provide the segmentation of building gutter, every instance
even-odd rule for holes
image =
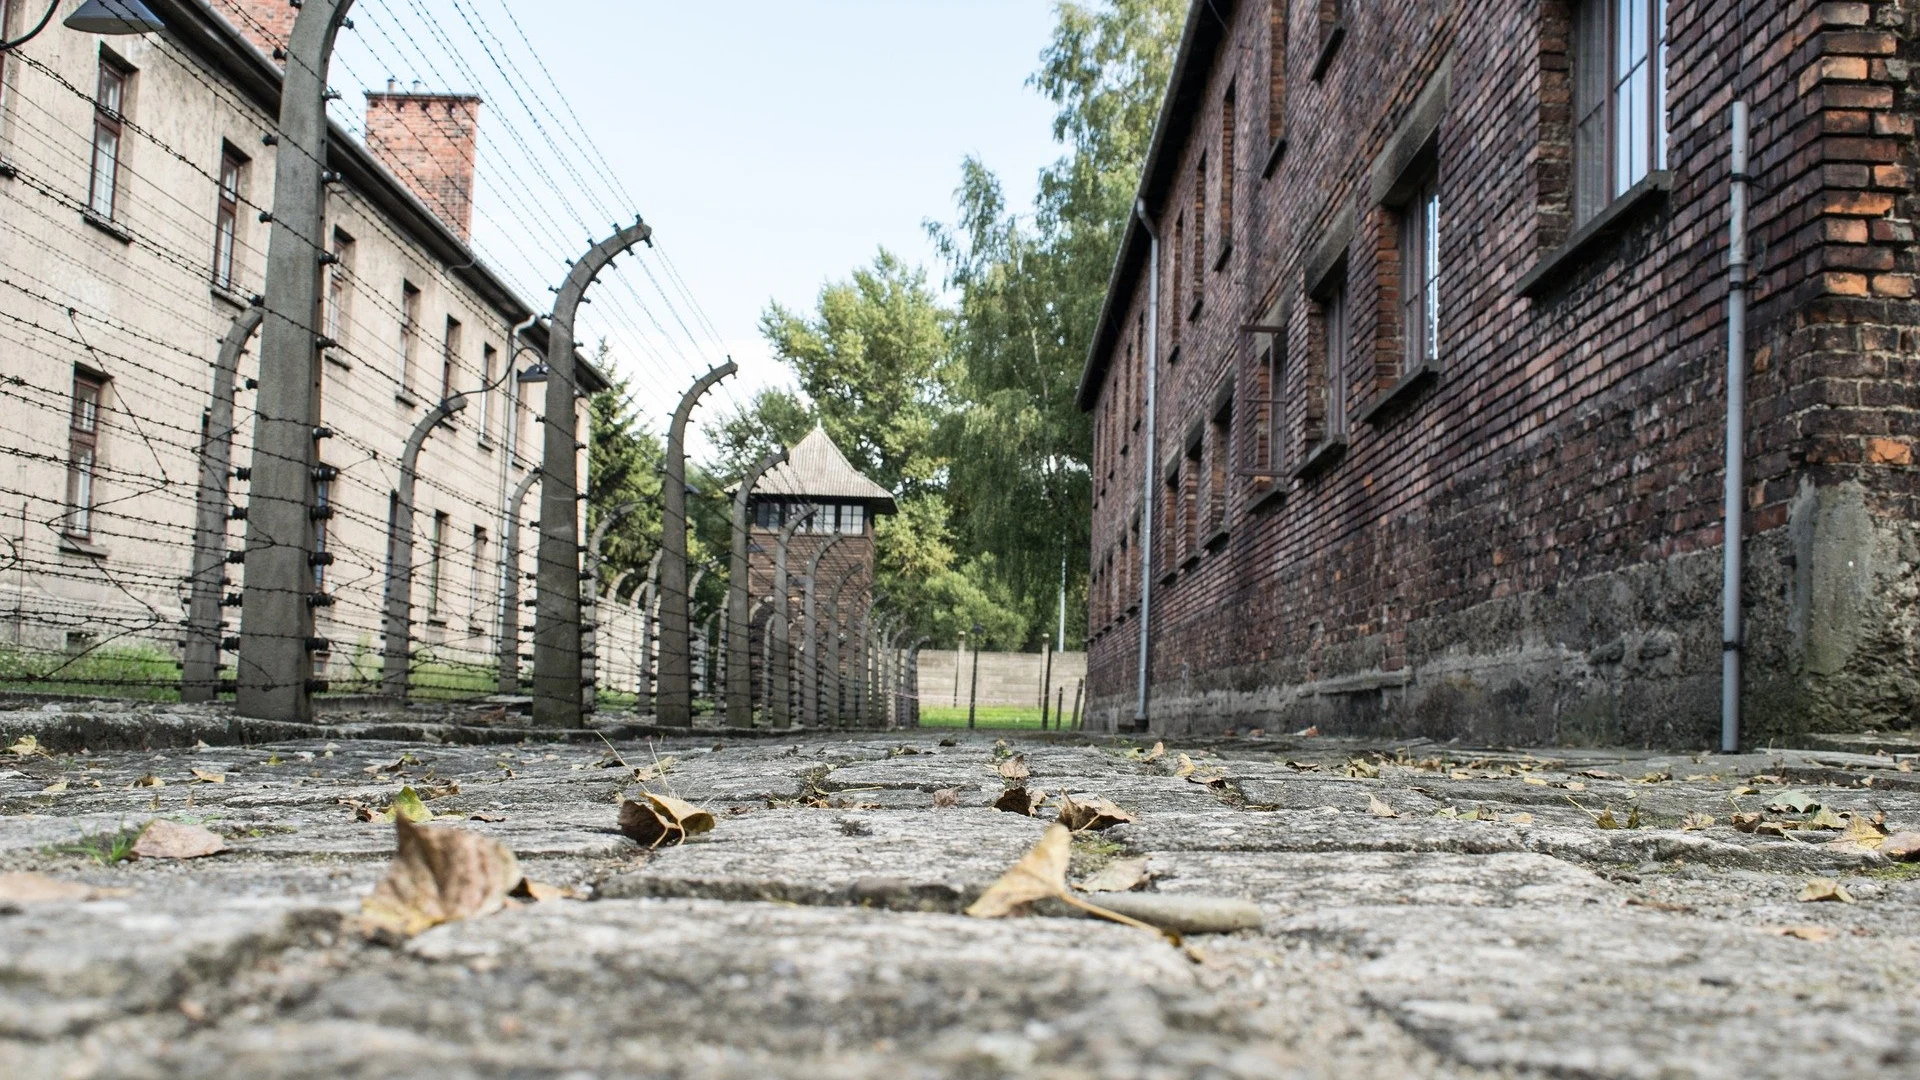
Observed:
[[[1138,698],[1134,720],[1136,731],[1150,730],[1151,619],[1154,578],[1153,552],[1155,548],[1153,532],[1157,445],[1157,380],[1160,331],[1159,320],[1160,246],[1158,229],[1149,216],[1144,200],[1136,200],[1134,218],[1149,241],[1148,324],[1145,363],[1145,392],[1143,494],[1139,556],[1141,564],[1138,663]]]
[[[1744,561],[1744,522],[1743,509],[1745,440],[1748,264],[1747,247],[1749,199],[1749,111],[1745,101],[1735,101],[1731,108],[1731,169],[1729,225],[1727,392],[1724,517],[1722,751],[1735,754],[1740,748],[1742,720],[1742,667],[1744,636],[1742,585]]]

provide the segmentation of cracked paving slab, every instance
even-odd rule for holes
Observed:
[[[1681,1077],[1920,1074],[1920,874],[1767,805],[1783,799],[1920,828],[1920,791],[1909,759],[1837,750],[1703,758],[1590,750],[1474,753],[1426,744],[1210,739],[1151,754],[1127,744],[904,732],[511,745],[308,740],[206,749],[22,755],[0,760],[0,871],[35,871],[108,890],[87,903],[0,906],[0,1075],[11,1077],[525,1077],[850,1078]],[[1137,820],[1075,842],[1075,878],[1122,857],[1145,856],[1152,892],[1252,900],[1266,919],[1263,930],[1196,938],[1198,961],[1148,933],[1081,918],[970,919],[956,914],[1034,843],[1052,817],[996,812],[1001,759],[1018,752],[1036,790],[1113,799]],[[592,896],[435,928],[397,948],[364,941],[352,919],[391,855],[391,829],[361,818],[410,785],[447,824],[492,835],[515,850],[530,876]],[[616,832],[617,800],[635,774],[715,812],[717,828],[683,846],[647,851]],[[158,817],[214,828],[231,850],[193,863],[109,862],[112,838]],[[1807,904],[1798,897],[1811,876],[1837,878],[1858,902]],[[1745,833],[1727,824],[1731,813],[1761,813],[1782,827]],[[1601,829],[1595,818],[1609,811],[1642,827]]]

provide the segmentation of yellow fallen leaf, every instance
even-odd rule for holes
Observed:
[[[1071,856],[1071,834],[1065,826],[1057,823],[1049,827],[1039,842],[964,912],[973,918],[1001,918],[1024,912],[1035,902],[1045,899],[1057,899],[1088,914],[1164,935],[1176,945],[1180,944],[1179,936],[1080,899],[1066,884],[1066,875]]]
[[[21,737],[9,747],[9,751],[15,755],[23,757],[38,756],[50,756],[40,745],[36,737],[32,735],[26,735]]]
[[[1149,859],[1145,857],[1116,860],[1082,882],[1077,887],[1082,891],[1092,893],[1118,893],[1129,892],[1150,881]]]
[[[210,784],[224,784],[226,780],[226,775],[199,769],[191,769],[194,781]]]
[[[1505,820],[1509,824],[1525,826],[1533,824],[1535,819],[1533,815],[1529,813],[1519,813],[1508,816]]]
[[[1563,786],[1566,790],[1574,792],[1586,792],[1587,786],[1584,782],[1572,781],[1567,783]]]
[[[1714,817],[1708,814],[1696,812],[1689,815],[1682,823],[1682,830],[1687,831],[1696,831],[1703,830],[1713,827],[1715,823]]]
[[[677,844],[684,843],[688,837],[705,833],[714,829],[715,821],[711,814],[691,804],[675,798],[642,792],[639,799],[623,801],[620,807],[619,827],[623,834],[651,848],[657,847],[670,840]]]
[[[1101,831],[1120,824],[1133,823],[1135,818],[1108,800],[1097,796],[1085,801],[1076,800],[1070,796],[1063,796],[1057,821],[1074,832],[1089,831]]]
[[[1370,803],[1369,812],[1374,816],[1384,818],[1398,818],[1398,813],[1390,805],[1375,795],[1370,795]]]
[[[1014,781],[1022,781],[1029,778],[1031,774],[1026,762],[1024,755],[1017,755],[1000,763],[997,770],[1000,776],[1007,780]]]
[[[1349,761],[1346,770],[1348,776],[1354,778],[1376,779],[1380,777],[1379,767],[1365,760],[1356,758]]]
[[[1472,774],[1466,771],[1458,770],[1454,770],[1450,772],[1450,778],[1454,780],[1467,780],[1472,778]]]
[[[505,907],[508,895],[523,879],[512,851],[493,839],[457,829],[421,827],[402,817],[394,820],[398,848],[386,876],[362,903],[362,927],[371,934],[410,937],[439,924],[493,914]]]
[[[157,818],[144,828],[132,848],[133,858],[140,859],[175,860],[200,858],[214,855],[226,850],[226,842],[217,834],[200,826],[180,824]]]
[[[1185,778],[1192,775],[1196,770],[1196,766],[1187,754],[1181,753],[1178,758],[1173,774],[1177,778]]]
[[[69,782],[65,779],[60,779],[50,784],[41,790],[40,794],[58,794],[66,792],[69,787]]]
[[[1154,762],[1159,760],[1166,755],[1166,748],[1163,742],[1156,742],[1154,748],[1142,760],[1146,762]]]
[[[1803,925],[1805,926],[1765,927],[1765,932],[1779,936],[1811,942],[1823,942],[1833,939],[1834,933],[1829,929],[1819,926]]]
[[[1846,829],[1842,836],[1830,843],[1835,846],[1842,847],[1847,850],[1859,852],[1881,850],[1889,841],[1889,832],[1881,823],[1855,813],[1848,820]]]
[[[1549,781],[1540,777],[1534,776],[1524,776],[1522,782],[1530,786],[1539,786],[1543,787],[1550,786]]]
[[[415,824],[430,821],[435,817],[411,786],[407,786],[394,796],[389,807],[373,819],[381,823],[391,823],[401,818]]]
[[[1802,903],[1825,902],[1836,902],[1853,905],[1857,900],[1838,882],[1831,879],[1814,879],[1807,884],[1798,898]]]

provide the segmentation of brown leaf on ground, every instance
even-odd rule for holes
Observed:
[[[1835,902],[1853,905],[1857,900],[1838,882],[1831,879],[1816,879],[1807,883],[1798,898],[1801,903],[1828,902]]]
[[[584,900],[588,898],[586,894],[574,888],[553,886],[524,877],[509,895],[517,899],[531,900],[536,903],[550,903],[565,900]]]
[[[226,844],[218,834],[199,826],[184,825],[157,818],[148,824],[139,836],[131,850],[132,856],[137,859],[151,859],[172,860],[208,857],[226,850]]]
[[[15,872],[0,874],[0,904],[13,904],[66,903],[84,901],[100,895],[96,889],[80,883],[63,881],[38,873]]]
[[[1376,795],[1370,795],[1370,803],[1369,812],[1374,816],[1384,818],[1396,818],[1400,815],[1391,806]]]
[[[1288,769],[1298,772],[1317,772],[1322,771],[1322,766],[1318,764],[1298,762],[1292,760],[1288,760],[1283,763]]]
[[[672,772],[677,765],[677,759],[670,757],[660,759],[651,765],[635,769],[632,778],[633,783],[649,783],[660,779]]]
[[[1197,767],[1187,754],[1181,753],[1177,760],[1177,764],[1172,775],[1177,778],[1185,778],[1193,775]]]
[[[955,739],[950,737],[941,739],[938,744],[940,747],[947,748],[957,747],[959,742]]]
[[[152,774],[148,774],[136,781],[132,786],[136,788],[159,788],[165,786],[165,781]]]
[[[1149,763],[1157,761],[1164,757],[1166,753],[1166,748],[1164,742],[1157,742],[1154,747],[1142,760]]]
[[[362,926],[369,934],[411,937],[442,923],[487,916],[504,908],[509,894],[523,879],[512,851],[493,839],[457,829],[418,826],[402,817],[394,821],[398,847],[385,877],[362,903]]]
[[[1801,926],[1769,927],[1763,928],[1766,933],[1816,943],[1830,941],[1834,936],[1834,932],[1824,927],[1808,925]]]
[[[1620,774],[1598,769],[1579,770],[1576,775],[1584,776],[1591,779],[1606,780],[1621,780],[1625,778]]]
[[[193,782],[209,784],[224,784],[226,780],[226,775],[199,769],[192,769]]]
[[[994,804],[994,809],[1030,817],[1035,815],[1046,798],[1043,792],[1031,791],[1023,785],[1015,785],[1004,791]]]
[[[715,821],[710,813],[680,799],[643,792],[638,799],[623,801],[620,807],[619,827],[623,834],[653,849],[664,843],[682,844],[691,836],[706,833],[714,828]]]
[[[1010,781],[1023,781],[1029,778],[1031,774],[1024,755],[1017,755],[1000,763],[997,770],[1001,777]]]
[[[1039,842],[964,912],[976,918],[1000,918],[1024,913],[1038,900],[1056,899],[1091,915],[1161,934],[1178,947],[1181,943],[1180,936],[1079,899],[1067,885],[1066,875],[1071,856],[1071,835],[1065,826],[1056,823],[1049,827]]]
[[[1089,831],[1101,831],[1117,825],[1135,822],[1135,818],[1108,800],[1097,796],[1085,801],[1078,801],[1069,796],[1063,796],[1059,812],[1058,822],[1074,832]]]
[[[468,815],[469,819],[472,820],[487,823],[500,823],[508,820],[504,815],[479,812]]]
[[[1377,765],[1357,758],[1349,761],[1346,770],[1346,775],[1351,778],[1357,778],[1376,779],[1380,777],[1380,771]]]
[[[1880,849],[1889,859],[1901,862],[1920,861],[1920,832],[1903,832],[1894,835],[1885,840]]]
[[[40,794],[58,794],[66,792],[69,788],[69,782],[65,779],[60,779],[48,785],[41,790]]]
[[[1889,834],[1883,824],[1859,814],[1852,814],[1847,820],[1846,829],[1840,837],[1831,842],[1831,846],[1853,852],[1862,852],[1882,850],[1889,839]]]
[[[1696,812],[1688,815],[1681,825],[1683,831],[1698,831],[1708,829],[1714,826],[1715,820],[1713,816],[1702,812]]]
[[[1151,879],[1148,857],[1115,860],[1080,883],[1077,887],[1082,891],[1092,893],[1120,893],[1132,891],[1148,883]]]
[[[933,804],[936,809],[947,808],[956,808],[959,804],[959,792],[955,789],[941,789],[934,792],[933,799]]]

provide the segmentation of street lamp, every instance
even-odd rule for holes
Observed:
[[[106,35],[137,35],[157,32],[165,29],[164,23],[139,0],[89,0],[63,22],[66,27],[79,32]],[[53,0],[46,13],[35,27],[18,40],[0,40],[0,52],[10,51],[32,40],[47,28],[59,6],[59,0]]]

